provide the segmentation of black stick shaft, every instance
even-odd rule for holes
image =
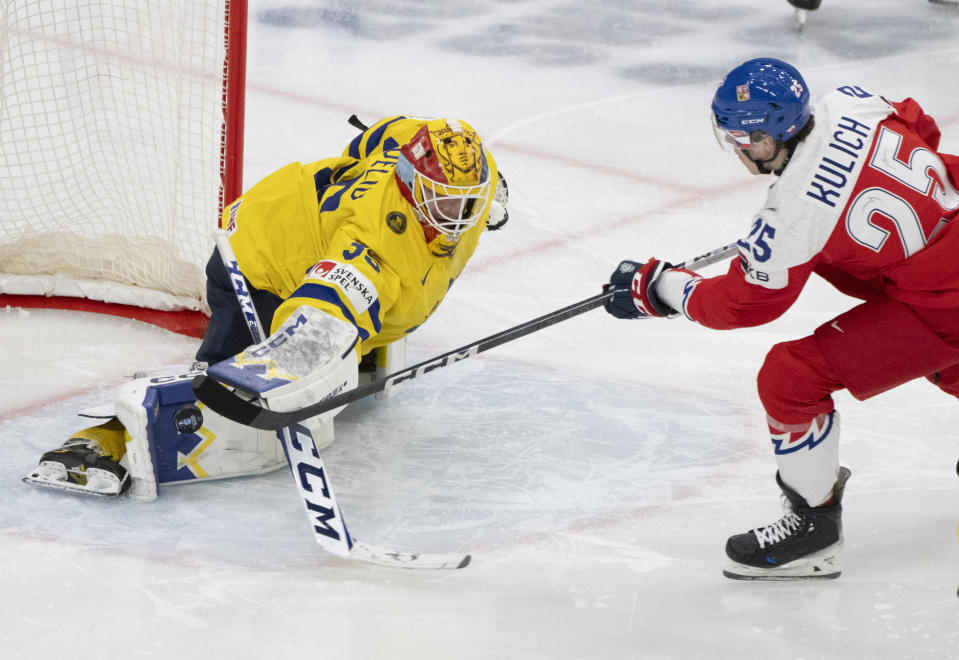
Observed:
[[[257,428],[275,430],[301,421],[368,396],[391,386],[420,376],[434,370],[468,358],[601,306],[612,296],[612,292],[604,292],[568,306],[406,368],[387,376],[295,411],[285,412],[270,411],[254,403],[240,399],[228,389],[203,375],[196,377],[193,386],[199,399],[221,414],[241,423]],[[676,267],[697,270],[728,257],[737,251],[737,245],[733,243],[698,256],[676,265]]]

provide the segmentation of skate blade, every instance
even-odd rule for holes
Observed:
[[[71,473],[60,465],[48,463],[41,463],[38,467],[21,479],[26,483],[42,487],[90,495],[109,497],[117,496],[123,492],[125,483],[121,483],[117,477],[111,473],[93,468],[81,473],[73,473],[77,480],[71,480],[69,476]]]
[[[723,575],[728,578],[738,580],[773,581],[781,581],[823,579],[837,579],[841,574],[841,568],[838,562],[838,558],[834,552],[829,552],[820,556],[813,556],[802,558],[781,566],[766,568],[755,567],[733,562],[723,570]]]

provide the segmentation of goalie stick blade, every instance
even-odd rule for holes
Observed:
[[[380,566],[392,568],[439,570],[448,569],[460,569],[469,565],[472,556],[454,553],[403,553],[373,546],[355,539],[349,557]]]
[[[198,400],[220,415],[234,422],[262,430],[277,431],[299,420],[289,415],[268,410],[250,401],[244,399],[228,388],[205,374],[201,374],[195,377],[192,383],[192,388]]]

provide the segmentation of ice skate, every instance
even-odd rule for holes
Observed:
[[[112,421],[102,426],[86,429],[68,440],[60,447],[43,454],[37,467],[23,478],[24,482],[36,485],[86,494],[105,496],[115,496],[124,492],[131,485],[128,472],[104,447],[104,443],[97,440],[97,436],[106,436],[118,431],[110,425],[119,426],[118,422]],[[119,431],[122,435],[122,426]]]
[[[772,580],[835,579],[842,573],[838,561],[838,552],[842,545],[841,502],[844,486],[851,473],[848,468],[841,468],[830,503],[816,507],[810,507],[804,498],[784,483],[777,473],[777,482],[783,492],[786,513],[778,522],[730,537],[725,550],[732,563],[722,572],[726,577],[742,580]]]
[[[819,8],[821,5],[822,0],[788,0],[789,4],[795,8],[795,17],[799,28],[801,31],[805,24],[809,11],[813,11]]]

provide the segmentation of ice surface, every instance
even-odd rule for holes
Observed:
[[[843,420],[842,459],[854,471],[847,490],[842,578],[826,583],[741,584],[721,577],[726,537],[781,515],[755,375],[771,344],[808,333],[852,302],[814,280],[787,316],[762,328],[719,333],[676,321],[620,322],[597,310],[407,383],[397,398],[355,402],[337,418],[337,440],[323,455],[346,520],[356,538],[406,551],[472,552],[472,565],[455,572],[416,572],[373,567],[330,557],[313,542],[289,473],[165,489],[156,503],[87,499],[30,488],[19,481],[42,454],[82,425],[75,411],[108,400],[113,386],[139,369],[190,362],[197,342],[134,322],[73,312],[0,309],[0,341],[8,358],[0,385],[0,432],[6,450],[0,473],[0,652],[3,658],[266,658],[299,657],[340,659],[959,658],[959,497],[956,401],[920,381],[862,403],[838,394]],[[959,152],[959,9],[918,0],[826,0],[799,32],[789,3],[775,0],[486,1],[382,0],[291,2],[251,1],[246,184],[293,160],[307,161],[336,154],[355,133],[345,120],[353,112],[368,121],[397,112],[466,118],[486,139],[511,185],[511,222],[488,236],[438,312],[408,343],[410,362],[419,361],[593,295],[622,257],[685,259],[741,237],[766,185],[713,145],[707,112],[711,94],[725,70],[752,56],[785,58],[800,67],[816,95],[836,84],[857,83],[893,98],[913,96],[940,121],[946,151]]]

